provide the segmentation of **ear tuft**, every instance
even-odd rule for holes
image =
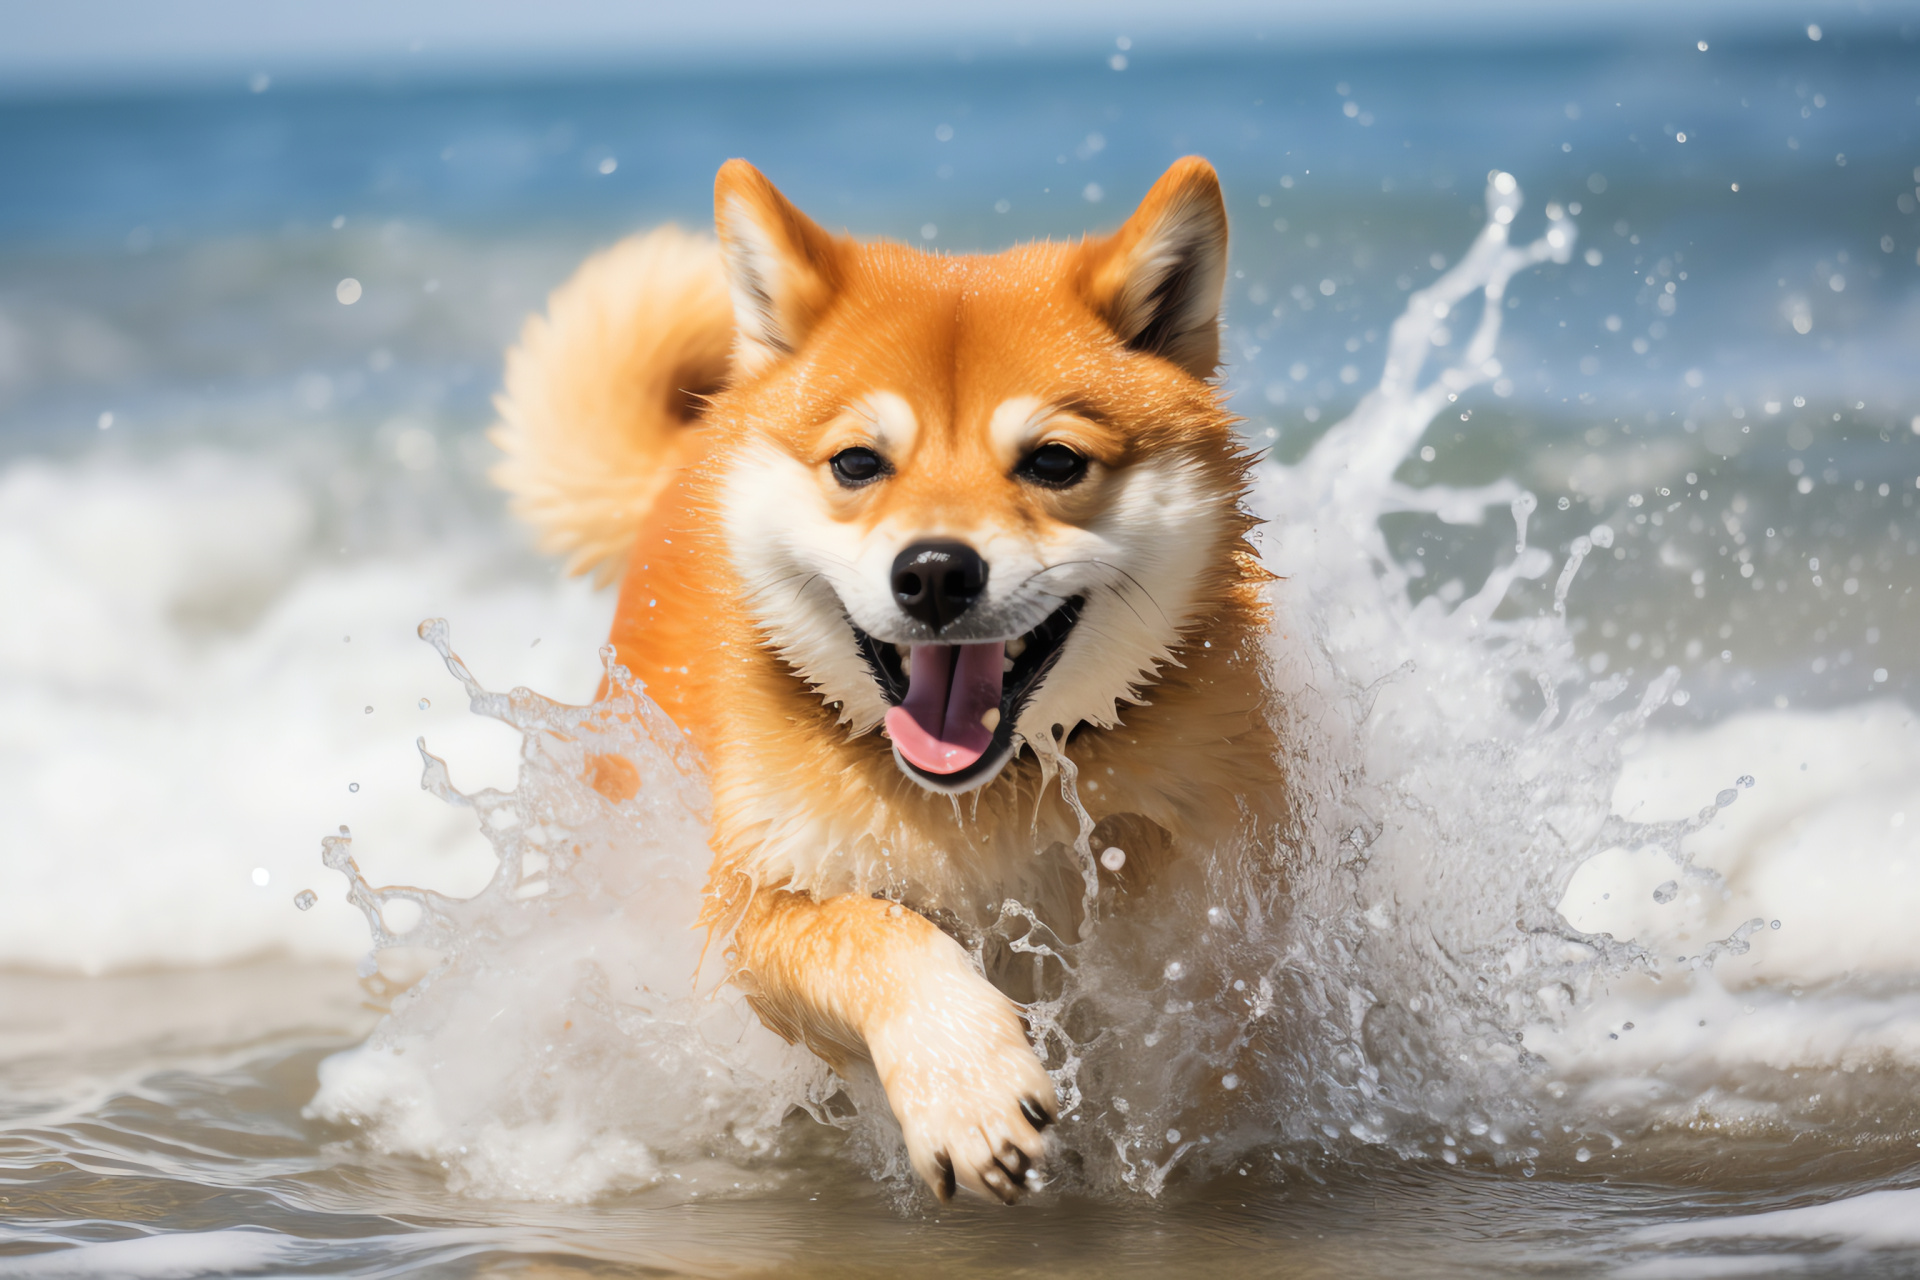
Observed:
[[[734,307],[737,344],[735,366],[748,376],[778,358],[797,350],[830,302],[838,285],[840,244],[792,205],[765,176],[744,159],[731,159],[718,170],[715,187],[715,219]]]
[[[1199,378],[1213,377],[1219,364],[1219,316],[1227,262],[1227,222],[1217,174],[1207,160],[1192,155],[1176,162],[1154,185],[1133,215],[1112,236],[1087,242],[1081,250],[1080,285],[1083,296],[1130,348],[1162,356]]]

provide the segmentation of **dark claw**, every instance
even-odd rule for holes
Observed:
[[[1009,1176],[1016,1186],[1022,1181],[1031,1164],[1027,1154],[1008,1142],[1001,1152],[996,1155],[996,1162]]]
[[[956,1180],[951,1158],[943,1152],[936,1156],[936,1164],[942,1175],[941,1186],[935,1190],[943,1203],[952,1201],[956,1190]]]
[[[1022,1099],[1019,1105],[1023,1114],[1036,1132],[1044,1130],[1054,1119],[1033,1099]]]

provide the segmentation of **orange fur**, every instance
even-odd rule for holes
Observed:
[[[1273,819],[1281,795],[1260,667],[1264,577],[1245,541],[1244,454],[1212,383],[1225,249],[1225,215],[1211,167],[1191,157],[1170,169],[1119,233],[1074,244],[1028,244],[994,256],[946,256],[827,235],[741,160],[722,167],[715,189],[721,254],[685,238],[649,241],[652,270],[613,279],[613,264],[645,256],[633,246],[589,262],[510,361],[503,443],[518,450],[502,478],[580,571],[609,563],[606,538],[631,537],[612,639],[622,660],[708,757],[716,805],[707,924],[732,929],[735,976],[768,1026],[842,1067],[865,1058],[876,1064],[921,1175],[943,1195],[957,1183],[1011,1201],[1041,1153],[1037,1133],[1054,1108],[1053,1088],[1021,1037],[1015,1009],[919,911],[978,926],[1010,895],[1037,906],[1070,935],[1080,906],[1081,871],[1071,851],[1079,820],[1057,787],[1060,768],[1078,771],[1080,798],[1093,821],[1147,833],[1175,852],[1230,838],[1244,822]],[[996,548],[995,574],[1089,573],[1083,618],[1019,715],[1011,760],[958,801],[908,772],[878,729],[879,694],[862,684],[850,618],[877,616],[871,566],[907,542],[933,536]],[[684,369],[706,377],[721,339],[734,343],[728,384],[684,427],[657,408]],[[1020,459],[1044,440],[1086,459],[1085,478],[1063,489],[1033,483]],[[892,469],[864,488],[837,481],[830,460],[847,448],[874,449]],[[585,502],[620,495],[569,525],[569,476]],[[549,464],[540,440],[576,441]],[[633,424],[611,427],[626,388]],[[599,321],[568,319],[588,297]],[[734,301],[725,319],[712,300],[725,287]]]

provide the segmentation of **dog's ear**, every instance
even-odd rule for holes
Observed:
[[[1088,240],[1079,251],[1078,282],[1082,296],[1129,347],[1165,357],[1199,379],[1214,376],[1219,362],[1219,317],[1226,272],[1228,231],[1217,173],[1205,159],[1191,155],[1176,162],[1158,180],[1126,223],[1109,237]]]
[[[832,298],[838,284],[840,244],[792,205],[760,171],[743,159],[731,159],[718,170],[715,187],[715,220],[734,308],[737,340],[736,368],[750,375],[772,360],[796,350]]]

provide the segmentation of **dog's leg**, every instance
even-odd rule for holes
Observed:
[[[1041,1129],[1053,1120],[1057,1104],[1052,1082],[1028,1045],[1014,1004],[973,970],[960,946],[921,916],[887,901],[852,894],[819,902],[802,894],[770,889],[757,894],[736,932],[737,977],[763,1022],[790,1040],[800,1040],[836,1066],[863,1057],[872,1061],[903,1131],[912,1165],[944,1201],[960,1185],[1011,1204],[1019,1197],[1027,1173],[1042,1157]]]

